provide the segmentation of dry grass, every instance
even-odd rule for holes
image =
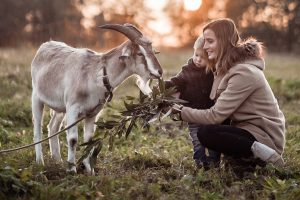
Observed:
[[[149,131],[142,130],[138,127],[134,129],[128,140],[121,138],[117,140],[113,152],[109,151],[106,144],[100,154],[96,177],[88,177],[82,174],[74,175],[65,174],[65,164],[54,164],[49,155],[49,147],[47,143],[43,144],[46,163],[45,167],[36,166],[35,161],[34,149],[29,149],[0,156],[0,199],[201,199],[300,199],[300,159],[298,155],[300,148],[300,105],[299,97],[300,91],[299,58],[287,55],[268,55],[266,61],[267,66],[266,73],[275,92],[280,101],[287,120],[287,141],[284,156],[288,164],[282,169],[276,169],[271,166],[264,168],[259,167],[247,172],[228,165],[221,168],[206,171],[194,169],[192,157],[192,145],[185,127],[181,128],[180,123],[168,121],[163,124],[154,124]],[[34,49],[0,49],[0,149],[4,149],[27,144],[32,142],[32,132],[30,98],[31,92],[30,63],[34,55]],[[159,59],[165,70],[165,79],[177,73],[190,55],[189,51],[160,54]],[[117,90],[111,108],[105,108],[105,116],[123,107],[121,99],[123,96],[137,94],[137,89],[133,84],[134,80],[130,79]],[[63,159],[66,159],[66,150],[65,135],[60,135]],[[49,118],[45,115],[44,136],[46,136],[46,124]]]

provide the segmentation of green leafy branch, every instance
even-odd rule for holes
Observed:
[[[147,96],[140,92],[139,99],[129,96],[125,97],[128,99],[124,101],[125,110],[116,115],[109,116],[115,119],[109,120],[100,119],[96,123],[97,127],[100,131],[96,133],[92,140],[86,143],[80,145],[85,147],[83,154],[78,161],[79,164],[86,158],[90,155],[90,162],[92,169],[96,165],[96,161],[97,157],[100,152],[103,145],[103,140],[108,137],[109,150],[112,150],[114,143],[116,137],[120,138],[123,136],[127,139],[133,128],[140,124],[142,128],[149,128],[151,123],[157,121],[161,122],[161,120],[169,116],[173,119],[178,120],[178,116],[172,115],[172,106],[176,103],[186,103],[186,101],[176,98],[172,95],[177,91],[174,87],[166,89],[163,79],[159,79],[157,85],[153,86],[151,95]]]

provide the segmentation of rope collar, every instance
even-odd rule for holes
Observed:
[[[109,102],[112,100],[113,94],[112,92],[113,90],[112,86],[110,84],[107,73],[106,68],[104,65],[103,70],[103,83],[107,91],[105,93],[105,100],[106,98],[108,103]]]

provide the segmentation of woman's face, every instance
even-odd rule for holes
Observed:
[[[210,29],[206,29],[203,33],[205,43],[203,48],[208,54],[208,58],[209,60],[213,60],[217,59],[218,53],[218,42],[215,33]]]

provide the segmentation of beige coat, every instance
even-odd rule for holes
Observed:
[[[216,99],[216,103],[212,108],[204,110],[200,110],[183,107],[181,114],[181,116],[184,121],[201,124],[218,124],[229,117],[232,121],[233,126],[247,130],[260,142],[270,147],[282,155],[285,142],[285,119],[283,114],[279,108],[277,101],[263,73],[264,67],[264,60],[256,58],[256,59],[247,60],[235,65],[224,75],[215,77],[214,84],[211,93],[211,98]]]

